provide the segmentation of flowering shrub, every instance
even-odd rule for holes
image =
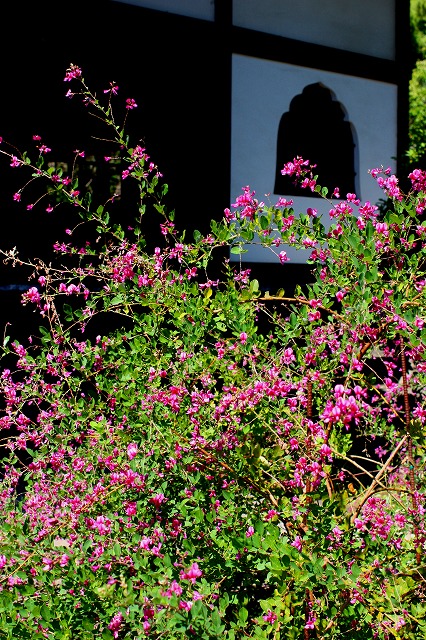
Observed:
[[[29,209],[70,207],[70,221],[78,214],[80,221],[55,243],[51,262],[32,261],[33,278],[21,301],[40,314],[40,332],[25,341],[6,336],[1,376],[3,445],[0,534],[0,638],[120,638],[324,638],[424,638],[426,632],[425,547],[425,483],[426,283],[425,242],[426,172],[412,171],[410,193],[402,194],[396,177],[382,167],[371,171],[390,204],[385,212],[349,193],[343,200],[336,189],[330,201],[331,227],[326,231],[315,208],[296,216],[290,201],[263,204],[247,186],[206,238],[195,232],[193,243],[180,234],[161,201],[166,189],[146,149],[127,140],[124,125],[112,114],[118,86],[105,89],[105,106],[86,86],[80,68],[71,64],[64,79],[72,84],[67,96],[77,98],[111,130],[104,140],[106,161],[121,162],[121,182],[136,182],[135,222],[126,230],[114,219],[117,191],[102,205],[78,181],[79,150],[71,174],[48,164],[50,148],[37,138],[37,158],[0,149],[14,171],[29,172],[28,183],[12,197]],[[289,299],[284,292],[262,292],[243,266],[225,260],[220,279],[211,279],[216,249],[226,247],[238,255],[252,242],[261,243],[285,264],[285,245],[311,249],[312,283]],[[327,199],[308,160],[296,158],[282,170]],[[151,210],[157,211],[163,241],[150,253],[145,247],[144,219]],[[35,182],[48,184],[41,197],[25,201]],[[133,99],[125,99],[123,120],[136,105]],[[4,260],[20,263],[15,251],[4,251]]]

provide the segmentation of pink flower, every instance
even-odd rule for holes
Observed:
[[[126,510],[126,514],[129,516],[135,515],[137,512],[137,506],[136,502],[130,502],[127,506],[125,512]]]
[[[61,567],[65,567],[68,563],[69,561],[69,557],[67,554],[63,554],[60,559],[59,563]]]
[[[113,617],[110,622],[108,626],[109,630],[113,632],[113,636],[114,638],[118,638],[118,632],[120,628],[122,625],[123,620],[123,616],[121,612],[117,612]]]
[[[308,315],[308,319],[310,322],[314,322],[319,320],[321,319],[321,315],[320,311],[316,310],[315,311],[309,312]]]
[[[81,76],[82,72],[80,68],[77,65],[71,64],[69,68],[67,69],[66,74],[64,81],[70,81],[73,79],[78,78]]]
[[[183,590],[176,580],[173,580],[167,593],[168,597],[172,597],[172,594],[177,594],[175,595],[179,596],[182,594]]]
[[[291,347],[284,349],[284,354],[282,358],[282,361],[287,365],[296,360],[293,350]]]
[[[87,518],[86,522],[89,528],[93,530],[97,529],[99,535],[105,535],[111,532],[112,521],[104,516],[98,516],[95,521],[91,518]]]
[[[273,624],[277,619],[277,615],[274,613],[269,609],[265,615],[263,615],[263,620],[271,624]]]
[[[380,446],[376,448],[375,449],[375,453],[380,459],[386,455],[388,451]]]
[[[75,471],[79,471],[83,470],[85,466],[85,462],[84,459],[77,457],[72,462],[72,466]]]
[[[298,551],[301,551],[302,549],[302,541],[300,537],[298,536],[296,536],[296,537],[292,543],[291,542],[291,546],[295,547]]]
[[[126,109],[130,109],[129,110],[136,108],[138,106],[135,101],[134,99],[128,98],[126,100]]]
[[[104,93],[108,93],[110,92],[115,95],[117,94],[119,88],[116,84],[115,82],[110,82],[110,86],[109,88],[104,90]]]
[[[383,223],[379,222],[375,225],[376,232],[386,237],[388,237],[389,233],[388,226],[386,222]]]
[[[202,576],[202,570],[199,568],[198,563],[194,562],[191,566],[187,571],[181,570],[180,575],[181,579],[185,580],[189,580],[194,584],[197,578]]]
[[[309,160],[305,160],[299,156],[293,159],[293,162],[286,163],[281,171],[282,176],[283,175],[295,176],[298,177],[304,175],[308,171],[309,165]]]
[[[249,526],[246,532],[246,537],[248,538],[254,535],[254,531],[255,533],[253,526]]]
[[[155,495],[148,501],[153,504],[158,508],[162,503],[165,499],[165,497],[163,493],[159,493]]]
[[[278,515],[278,512],[274,509],[272,509],[268,511],[265,517],[265,520],[269,521],[270,520],[274,518],[274,517]]]
[[[285,251],[281,251],[278,257],[282,265],[283,264],[290,260],[287,255]]]
[[[127,454],[130,460],[131,460],[136,457],[136,456],[138,453],[138,447],[136,443],[130,443],[127,448]]]
[[[24,293],[22,297],[23,303],[29,301],[36,304],[41,300],[40,295],[36,287],[32,287],[25,293]]]

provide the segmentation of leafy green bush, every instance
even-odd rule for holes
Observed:
[[[425,172],[411,172],[412,191],[404,196],[389,169],[371,170],[390,206],[381,214],[372,203],[360,203],[354,194],[330,200],[331,227],[327,230],[313,208],[297,216],[288,200],[266,205],[247,187],[205,238],[196,232],[191,243],[180,233],[162,203],[161,175],[141,145],[131,143],[111,107],[118,87],[107,88],[105,106],[85,84],[79,68],[71,64],[64,79],[80,86],[67,96],[80,96],[89,112],[102,119],[112,133],[104,135],[106,161],[120,163],[122,183],[136,182],[135,222],[126,229],[114,218],[118,190],[102,206],[76,180],[80,150],[70,176],[47,162],[50,149],[37,138],[37,157],[1,150],[14,171],[29,172],[28,182],[13,198],[33,209],[33,185],[47,182],[44,201],[55,216],[62,206],[80,221],[56,242],[51,262],[33,261],[34,277],[22,301],[40,313],[40,333],[22,341],[6,336],[1,378],[3,446],[0,533],[0,638],[168,638],[425,638],[425,451],[424,447],[426,360]],[[242,264],[225,260],[219,279],[211,275],[216,253],[228,247],[238,257],[254,241],[275,253],[278,264],[287,262],[286,245],[311,249],[312,284],[289,299],[284,291],[263,293]],[[308,162],[297,157],[282,170],[327,198]],[[157,212],[162,240],[152,252],[146,248],[145,219],[152,210]],[[13,265],[21,260],[14,250],[2,253]],[[124,105],[126,115],[137,105],[129,98]]]

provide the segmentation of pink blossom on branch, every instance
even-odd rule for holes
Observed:
[[[188,580],[192,582],[193,585],[196,582],[197,578],[201,577],[203,573],[201,569],[199,567],[198,563],[194,562],[192,564],[188,570],[182,570],[180,573],[180,578],[183,580]]]
[[[129,459],[131,460],[135,458],[137,456],[138,452],[138,447],[136,443],[130,443],[127,447],[127,454]]]
[[[77,65],[71,64],[69,68],[67,69],[64,81],[70,81],[74,79],[80,78],[82,74],[82,70]]]
[[[127,98],[126,101],[126,109],[131,110],[137,108],[138,105],[137,105],[135,100],[131,98]]]

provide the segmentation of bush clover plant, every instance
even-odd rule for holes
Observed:
[[[214,639],[420,639],[426,636],[425,424],[426,344],[426,172],[412,170],[410,192],[402,193],[396,176],[383,166],[370,171],[383,191],[386,207],[360,202],[355,194],[328,196],[308,160],[295,157],[282,170],[329,202],[332,225],[326,229],[315,209],[295,213],[292,201],[260,202],[248,186],[206,235],[187,239],[163,203],[167,188],[143,144],[128,140],[125,124],[136,104],[130,97],[122,105],[123,119],[115,117],[118,87],[112,83],[99,97],[87,87],[80,68],[71,64],[66,73],[69,99],[82,100],[85,108],[105,125],[102,155],[119,168],[122,187],[135,183],[132,224],[122,225],[114,213],[120,198],[116,188],[103,203],[77,178],[83,151],[75,151],[75,162],[69,174],[48,161],[51,148],[35,135],[36,154],[20,153],[3,141],[0,150],[8,169],[22,174],[23,185],[12,198],[34,216],[39,208],[68,211],[72,223],[53,247],[51,261],[21,258],[14,249],[1,252],[6,263],[31,267],[31,281],[21,300],[39,315],[39,331],[16,340],[10,327],[2,345],[1,394],[0,639]],[[215,259],[226,249],[239,256],[249,243],[260,243],[275,254],[285,282],[286,245],[310,249],[311,283],[292,294],[263,291],[241,262],[224,259],[218,278]],[[148,249],[146,218],[154,213],[160,230],[158,246]]]

